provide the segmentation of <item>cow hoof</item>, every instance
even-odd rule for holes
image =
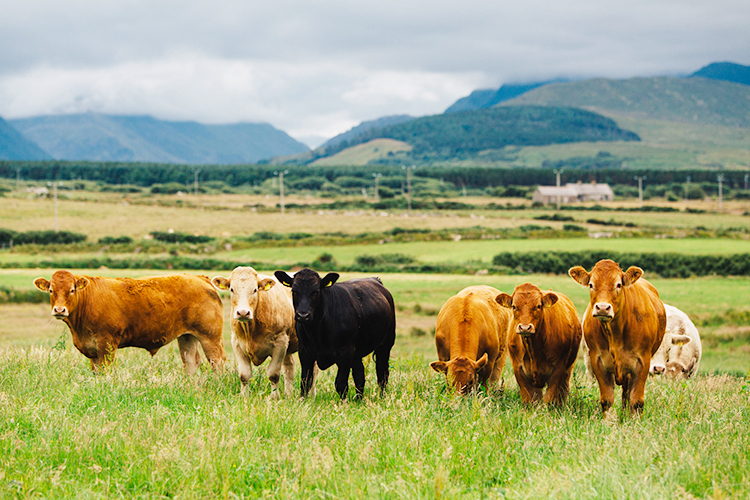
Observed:
[[[280,398],[280,394],[278,390],[279,389],[273,389],[271,393],[269,394],[268,399],[272,401],[279,400]]]

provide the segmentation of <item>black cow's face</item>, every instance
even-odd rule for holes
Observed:
[[[276,271],[275,276],[282,284],[292,289],[293,304],[295,311],[295,320],[301,323],[307,323],[315,320],[314,314],[321,300],[321,291],[325,288],[333,285],[340,276],[336,273],[328,273],[325,277],[321,278],[317,272],[307,268],[298,272],[292,277],[284,271]]]

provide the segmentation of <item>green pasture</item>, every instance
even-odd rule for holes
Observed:
[[[87,498],[545,498],[744,498],[750,495],[747,472],[750,467],[750,386],[746,379],[702,374],[689,382],[648,381],[644,413],[639,419],[615,412],[607,418],[600,417],[597,388],[585,378],[580,365],[575,371],[569,400],[561,409],[522,406],[516,383],[506,375],[505,390],[460,398],[447,391],[443,377],[427,368],[427,360],[419,355],[391,360],[391,380],[384,398],[376,394],[372,365],[368,362],[365,400],[340,403],[333,389],[333,370],[321,371],[315,398],[268,401],[269,383],[257,369],[247,400],[239,396],[239,381],[231,368],[220,374],[202,371],[192,378],[183,375],[176,352],[160,353],[153,360],[129,350],[119,352],[115,365],[99,376],[92,374],[68,341],[52,347],[0,347],[0,498]]]

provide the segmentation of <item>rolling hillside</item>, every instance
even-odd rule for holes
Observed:
[[[206,125],[195,122],[174,122],[158,120],[148,116],[123,116],[88,113],[72,115],[49,116],[12,120],[11,124],[27,138],[36,142],[55,159],[178,163],[197,164],[224,164],[253,163],[276,156],[300,153],[309,150],[306,146],[268,124],[241,123],[230,125]]]
[[[7,160],[39,160],[52,159],[52,157],[45,152],[35,143],[27,139],[19,132],[7,122],[0,117],[0,159]]]
[[[579,109],[537,106],[515,106],[460,112],[418,118],[404,123],[371,130],[339,145],[325,150],[325,156],[330,156],[344,149],[376,139],[386,138],[401,141],[412,146],[414,155],[435,155],[446,157],[492,149],[500,149],[510,145],[523,146],[588,141],[627,141],[640,140],[636,134],[621,129],[611,120],[591,112]]]
[[[321,148],[326,148],[335,146],[345,141],[349,141],[362,134],[374,129],[406,122],[414,119],[414,117],[409,115],[393,115],[379,118],[374,120],[364,121],[348,131],[338,135],[332,138],[322,145]]]
[[[711,79],[727,81],[746,85],[750,85],[750,66],[746,66],[729,62],[711,63],[690,76],[695,77],[699,77]]]
[[[514,99],[501,104],[500,106],[517,105],[565,106],[586,109],[603,114],[686,123],[750,128],[750,87],[736,83],[702,78],[689,78],[655,77],[651,78],[635,78],[623,80],[595,79],[577,82],[551,84],[530,91]]]
[[[446,109],[445,113],[464,111],[489,108],[519,96],[529,91],[553,82],[551,80],[546,82],[537,82],[525,84],[507,84],[502,86],[498,89],[493,89],[477,90],[473,92],[468,96],[460,99]]]

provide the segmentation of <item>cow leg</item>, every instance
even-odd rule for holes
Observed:
[[[352,366],[352,376],[354,381],[355,389],[355,399],[362,399],[364,393],[365,379],[365,371],[362,359],[354,358]]]
[[[525,405],[536,401],[540,399],[539,390],[533,387],[528,378],[520,369],[520,366],[518,370],[514,368],[515,377],[518,384],[522,401]]]
[[[568,396],[570,388],[569,383],[573,369],[573,365],[566,368],[563,366],[555,370],[550,377],[547,389],[544,396],[544,402],[548,404],[558,405],[562,405]]]
[[[243,349],[237,340],[236,336],[232,333],[231,342],[237,365],[237,369],[241,384],[240,394],[244,397],[248,397],[249,391],[248,385],[252,377],[252,373],[253,371],[251,359]]]
[[[335,387],[337,392],[342,400],[346,399],[348,392],[348,383],[350,368],[348,365],[338,365],[338,369],[335,381]]]
[[[222,370],[226,360],[222,337],[214,338],[201,337],[199,340],[204,353],[210,364],[214,372]]]
[[[382,395],[387,386],[389,378],[389,363],[391,347],[387,347],[379,346],[373,353],[375,358],[377,379],[380,390]],[[363,381],[362,385],[364,386],[364,374],[363,377]],[[356,377],[355,379],[355,386],[356,384]]]
[[[500,383],[502,379],[502,373],[504,369],[506,363],[507,353],[507,349],[502,349],[493,366],[492,371],[489,378],[488,385],[489,391],[502,390],[502,387]]]
[[[266,371],[267,375],[272,387],[271,396],[270,394],[271,399],[278,399],[279,397],[278,385],[280,380],[281,366],[286,354],[288,342],[278,342],[274,347],[271,356],[271,360]]]
[[[294,368],[294,362],[293,358],[291,354],[286,354],[283,360],[282,367],[284,374],[285,393],[285,397],[289,398],[293,396]]]
[[[639,414],[642,412],[645,402],[645,386],[648,379],[650,360],[643,362],[639,358],[634,373],[631,374],[631,388],[629,398],[629,405],[631,414]]]
[[[194,375],[198,367],[201,363],[201,358],[199,348],[200,343],[196,337],[191,334],[184,334],[177,338],[181,357],[185,370],[188,375]]]
[[[307,352],[301,345],[298,353],[301,366],[301,380],[300,387],[301,391],[300,393],[302,398],[307,397],[310,390],[313,386],[315,377],[314,370],[317,366],[314,358],[307,353]]]
[[[607,372],[602,365],[601,359],[597,357],[596,359],[592,359],[591,367],[600,389],[600,404],[603,413],[606,413],[612,406],[614,402],[614,381],[613,374]]]

